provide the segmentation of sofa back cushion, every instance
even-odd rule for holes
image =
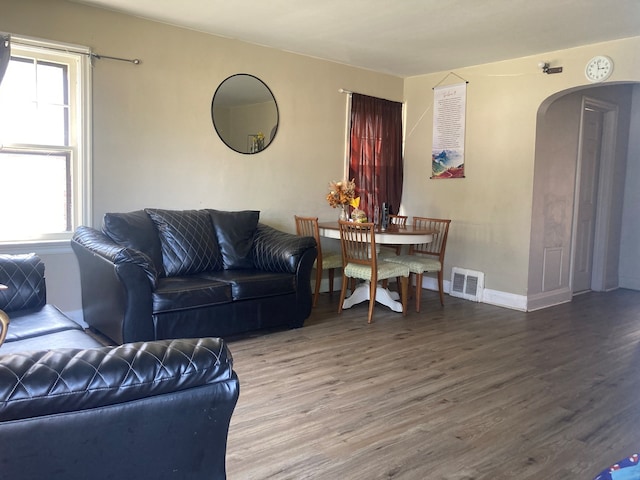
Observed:
[[[127,213],[106,213],[103,218],[103,224],[102,228],[103,232],[115,242],[122,246],[139,251],[147,255],[152,261],[156,271],[159,276],[164,276],[163,262],[161,245],[157,230],[149,215],[143,210],[139,210]]]
[[[255,268],[251,252],[252,250],[254,236],[257,228],[260,212],[251,210],[234,212],[209,209],[208,211],[211,217],[219,246],[222,254],[222,258],[225,270],[238,269],[248,269]]]
[[[156,209],[146,209],[158,231],[161,246],[164,272],[167,277],[193,274],[201,272],[221,270],[223,265],[219,247],[208,212],[204,210],[184,210],[180,211]]]
[[[44,275],[45,266],[40,257],[33,253],[12,255],[6,254],[0,255],[0,283],[8,288],[0,290],[0,308],[8,313],[20,310],[38,308],[44,306],[46,302],[46,287]]]

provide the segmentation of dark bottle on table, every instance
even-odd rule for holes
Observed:
[[[381,219],[381,228],[382,230],[386,230],[388,226],[389,222],[389,206],[386,202],[382,204]]]

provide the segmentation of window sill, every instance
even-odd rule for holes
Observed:
[[[15,242],[0,242],[0,254],[17,254],[35,252],[45,254],[54,254],[67,253],[71,252],[70,239],[62,239],[58,240],[46,240]]]

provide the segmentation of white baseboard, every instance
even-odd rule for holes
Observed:
[[[485,288],[483,294],[482,303],[485,303],[497,306],[508,308],[525,312],[527,311],[527,297],[522,295],[518,295],[510,293],[493,290]]]
[[[521,295],[484,288],[482,297],[479,303],[484,303],[496,306],[507,308],[524,312],[536,310],[571,301],[571,292],[567,289],[545,293],[529,297]],[[422,288],[435,291],[438,291],[437,278],[430,276],[423,277]],[[334,282],[334,291],[340,291],[342,279],[342,275],[336,275]],[[322,281],[320,292],[328,292],[328,279],[324,278]],[[445,280],[443,286],[446,294],[450,289],[450,281]]]
[[[571,302],[573,296],[571,290],[567,287],[555,290],[548,292],[544,292],[529,296],[527,304],[527,311],[533,311],[564,303]]]
[[[521,311],[527,311],[527,298],[524,296],[484,288],[480,302]],[[438,289],[437,279],[433,277],[423,277],[423,288],[437,291]],[[446,293],[450,291],[450,281],[443,281],[443,287]]]

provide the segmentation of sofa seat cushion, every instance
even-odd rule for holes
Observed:
[[[286,273],[277,273],[258,270],[227,270],[220,272],[212,272],[205,275],[209,278],[227,283],[231,286],[232,298],[235,301],[290,294],[296,292],[295,285],[296,279],[295,275]]]
[[[71,330],[82,330],[81,326],[67,317],[59,310],[54,306],[49,303],[40,308],[30,309],[9,313],[10,323],[7,335],[5,342],[8,343],[59,332]]]
[[[18,341],[6,342],[0,346],[0,355],[11,354],[24,354],[28,352],[42,350],[53,350],[61,348],[93,348],[105,346],[98,340],[86,333],[81,329],[70,329],[22,339]]]
[[[163,278],[158,280],[158,287],[153,293],[153,313],[167,312],[195,308],[199,308],[232,302],[232,289],[229,283],[202,274],[194,275]]]

